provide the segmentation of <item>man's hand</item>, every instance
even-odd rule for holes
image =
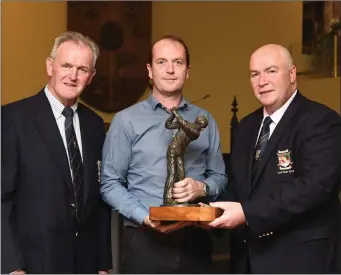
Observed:
[[[98,274],[109,274],[109,272],[104,270],[101,270],[101,272],[100,270]]]
[[[177,110],[177,107],[175,106],[171,108],[170,111],[170,112],[174,113],[173,112]]]
[[[231,229],[245,223],[245,216],[242,208],[240,203],[236,202],[214,202],[209,204],[211,205],[209,206],[220,208],[224,210],[224,213],[213,221],[207,224],[209,225],[209,226],[217,228],[226,228]]]
[[[173,106],[170,110],[173,115],[177,118],[181,117],[180,116],[178,112],[178,108],[174,106],[174,108]]]
[[[25,274],[27,273],[23,270],[16,270],[16,271],[9,273],[12,274]]]
[[[152,228],[153,229],[162,233],[170,233],[174,231],[178,230],[190,224],[190,222],[176,222],[171,224],[163,225],[162,225],[160,221],[153,221],[149,219],[149,215],[148,217],[147,215],[143,222],[144,225]]]
[[[175,201],[180,203],[197,200],[196,199],[204,196],[204,183],[200,181],[197,181],[191,178],[186,178],[183,180],[175,183],[172,189],[172,196]]]

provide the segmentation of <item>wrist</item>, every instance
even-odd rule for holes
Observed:
[[[146,216],[143,221],[142,224],[143,227],[149,227],[149,216]]]
[[[209,195],[209,187],[206,183],[201,181],[202,191],[202,196],[205,197]]]

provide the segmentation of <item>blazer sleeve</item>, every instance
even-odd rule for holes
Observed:
[[[100,195],[99,208],[99,227],[98,234],[99,232],[98,240],[99,240],[98,244],[99,244],[98,248],[99,252],[98,253],[99,257],[98,261],[99,265],[99,271],[106,271],[112,269],[112,265],[111,232],[111,208],[104,202]],[[100,134],[101,146],[100,148],[101,150],[104,142],[105,136],[105,132],[104,123],[101,119],[101,124],[99,128]],[[100,150],[99,155],[101,156],[102,151]]]
[[[22,255],[19,247],[17,235],[16,236],[15,214],[14,207],[15,209],[16,199],[15,192],[18,186],[19,177],[18,173],[20,164],[18,144],[18,137],[14,126],[13,115],[9,112],[12,110],[7,107],[2,107],[1,126],[2,130],[1,147],[1,224],[1,273],[9,273],[19,269],[25,269]]]
[[[275,230],[299,217],[311,210],[322,205],[329,200],[333,195],[338,193],[341,162],[341,118],[336,112],[329,110],[315,115],[307,114],[310,116],[301,128],[303,138],[297,145],[298,152],[295,160],[299,162],[299,167],[295,167],[295,176],[292,180],[278,186],[275,192],[268,196],[259,197],[242,203],[242,207],[249,225],[250,233],[257,235],[271,230]]]

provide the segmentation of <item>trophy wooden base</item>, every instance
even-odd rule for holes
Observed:
[[[207,222],[212,221],[218,217],[222,215],[223,211],[222,209],[213,207],[198,206],[194,205],[195,206],[170,206],[150,207],[149,212],[149,216],[150,220],[159,221],[203,221]]]

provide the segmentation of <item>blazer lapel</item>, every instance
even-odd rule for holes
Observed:
[[[36,96],[36,106],[32,108],[33,112],[34,122],[43,140],[50,151],[53,157],[53,159],[58,167],[65,181],[71,192],[73,192],[70,170],[65,147],[59,130],[54,116],[49,102],[45,94],[43,88]]]
[[[261,159],[258,167],[255,172],[252,183],[252,186],[250,194],[250,196],[266,164],[274,150],[277,144],[283,135],[283,134],[287,129],[290,125],[291,119],[296,113],[299,103],[301,96],[298,91],[294,99],[291,103],[288,108],[285,112],[279,123],[272,134],[265,149],[263,158]]]
[[[248,156],[246,173],[247,173],[246,183],[247,181],[247,187],[245,191],[247,195],[250,193],[252,186],[252,168],[254,160],[255,147],[259,130],[262,121],[263,115],[262,107],[261,109],[257,110],[255,114],[254,118],[249,127],[250,128],[250,132],[245,143],[245,152],[249,152],[247,154]]]
[[[86,201],[88,197],[89,191],[91,184],[91,172],[95,167],[92,162],[93,158],[91,149],[93,146],[91,142],[93,134],[91,126],[91,117],[87,117],[87,112],[85,112],[84,108],[80,103],[77,110],[79,119],[81,136],[82,144],[83,162],[84,170],[84,191],[83,195],[84,207],[86,206]],[[84,214],[84,210],[81,212]]]

